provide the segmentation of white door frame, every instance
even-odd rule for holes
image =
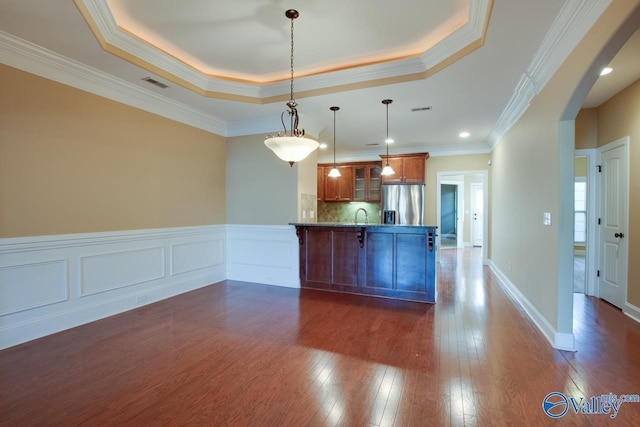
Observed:
[[[484,189],[483,196],[484,209],[483,228],[483,235],[485,240],[485,244],[482,249],[483,265],[488,265],[488,244],[489,240],[488,235],[488,219],[490,215],[490,206],[488,200],[489,195],[488,176],[488,170],[463,170],[459,171],[437,171],[436,194],[436,217],[437,225],[440,226],[441,206],[440,207],[441,187],[442,180],[446,180],[446,176],[473,175],[481,175]]]
[[[629,143],[630,141],[629,135],[597,148],[597,161],[600,166],[601,162],[601,156],[603,152],[622,146],[625,148],[626,166],[626,172],[627,190],[623,197],[626,199],[626,209],[624,229],[624,243],[626,246],[627,259],[623,260],[625,269],[625,273],[627,277],[625,281],[623,290],[624,294],[623,306],[619,307],[626,313],[631,310],[627,301],[628,287],[628,241],[630,198],[629,199],[630,185]],[[602,195],[600,190],[601,180],[601,176],[599,172],[597,175],[597,217],[602,218],[601,205],[601,199]],[[598,265],[600,261],[600,249],[603,237],[601,235],[601,228],[597,226],[597,245]],[[600,291],[599,286],[600,278],[596,282],[596,291],[595,296],[600,297]]]
[[[474,193],[474,189],[478,188],[483,191],[483,202],[484,204],[484,191],[485,191],[483,183],[477,182],[472,182],[470,184],[470,219],[470,245],[475,246],[475,237],[476,228],[480,228],[476,223],[475,219],[471,217],[476,210],[475,208],[476,206]],[[485,237],[483,233],[482,238],[482,245],[479,246],[484,247],[485,243]],[[483,204],[483,215],[482,217],[484,223],[484,211],[485,207]]]
[[[585,267],[585,295],[594,296],[598,295],[598,282],[596,277],[598,262],[598,254],[599,238],[597,232],[597,219],[599,215],[598,198],[599,193],[596,167],[597,149],[579,149],[575,151],[575,157],[587,157],[587,227]]]

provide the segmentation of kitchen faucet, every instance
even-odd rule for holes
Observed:
[[[358,208],[355,213],[354,224],[357,225],[358,217],[358,213],[361,211],[363,211],[365,216],[365,225],[368,225],[368,215],[366,209],[362,208]]]

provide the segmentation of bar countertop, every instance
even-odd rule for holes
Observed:
[[[319,227],[342,228],[360,228],[364,227],[369,228],[377,227],[394,228],[436,228],[436,226],[428,225],[407,225],[385,224],[366,224],[362,223],[354,224],[356,223],[334,222],[321,222],[319,223],[289,223],[289,225],[300,227]]]

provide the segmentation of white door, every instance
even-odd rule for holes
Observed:
[[[600,176],[600,216],[599,268],[600,272],[599,281],[599,296],[622,309],[626,299],[627,275],[627,217],[628,179],[627,146],[625,142],[626,138],[603,147],[600,156],[601,171]]]
[[[483,217],[484,207],[484,194],[483,185],[479,183],[471,183],[471,212],[472,218],[471,225],[472,245],[478,247],[483,246],[483,231],[484,221]]]

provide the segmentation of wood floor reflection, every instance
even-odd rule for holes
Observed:
[[[442,251],[438,274],[439,303],[433,305],[312,291],[305,291],[228,281],[0,352],[0,426],[210,425],[215,426],[453,426],[640,425],[640,403],[624,403],[614,421],[605,415],[576,415],[572,411],[554,421],[542,411],[542,399],[553,390],[578,398],[611,393],[620,394],[640,393],[640,325],[606,303],[576,294],[575,331],[578,344],[577,353],[556,351],[505,294],[482,263],[478,248]]]

